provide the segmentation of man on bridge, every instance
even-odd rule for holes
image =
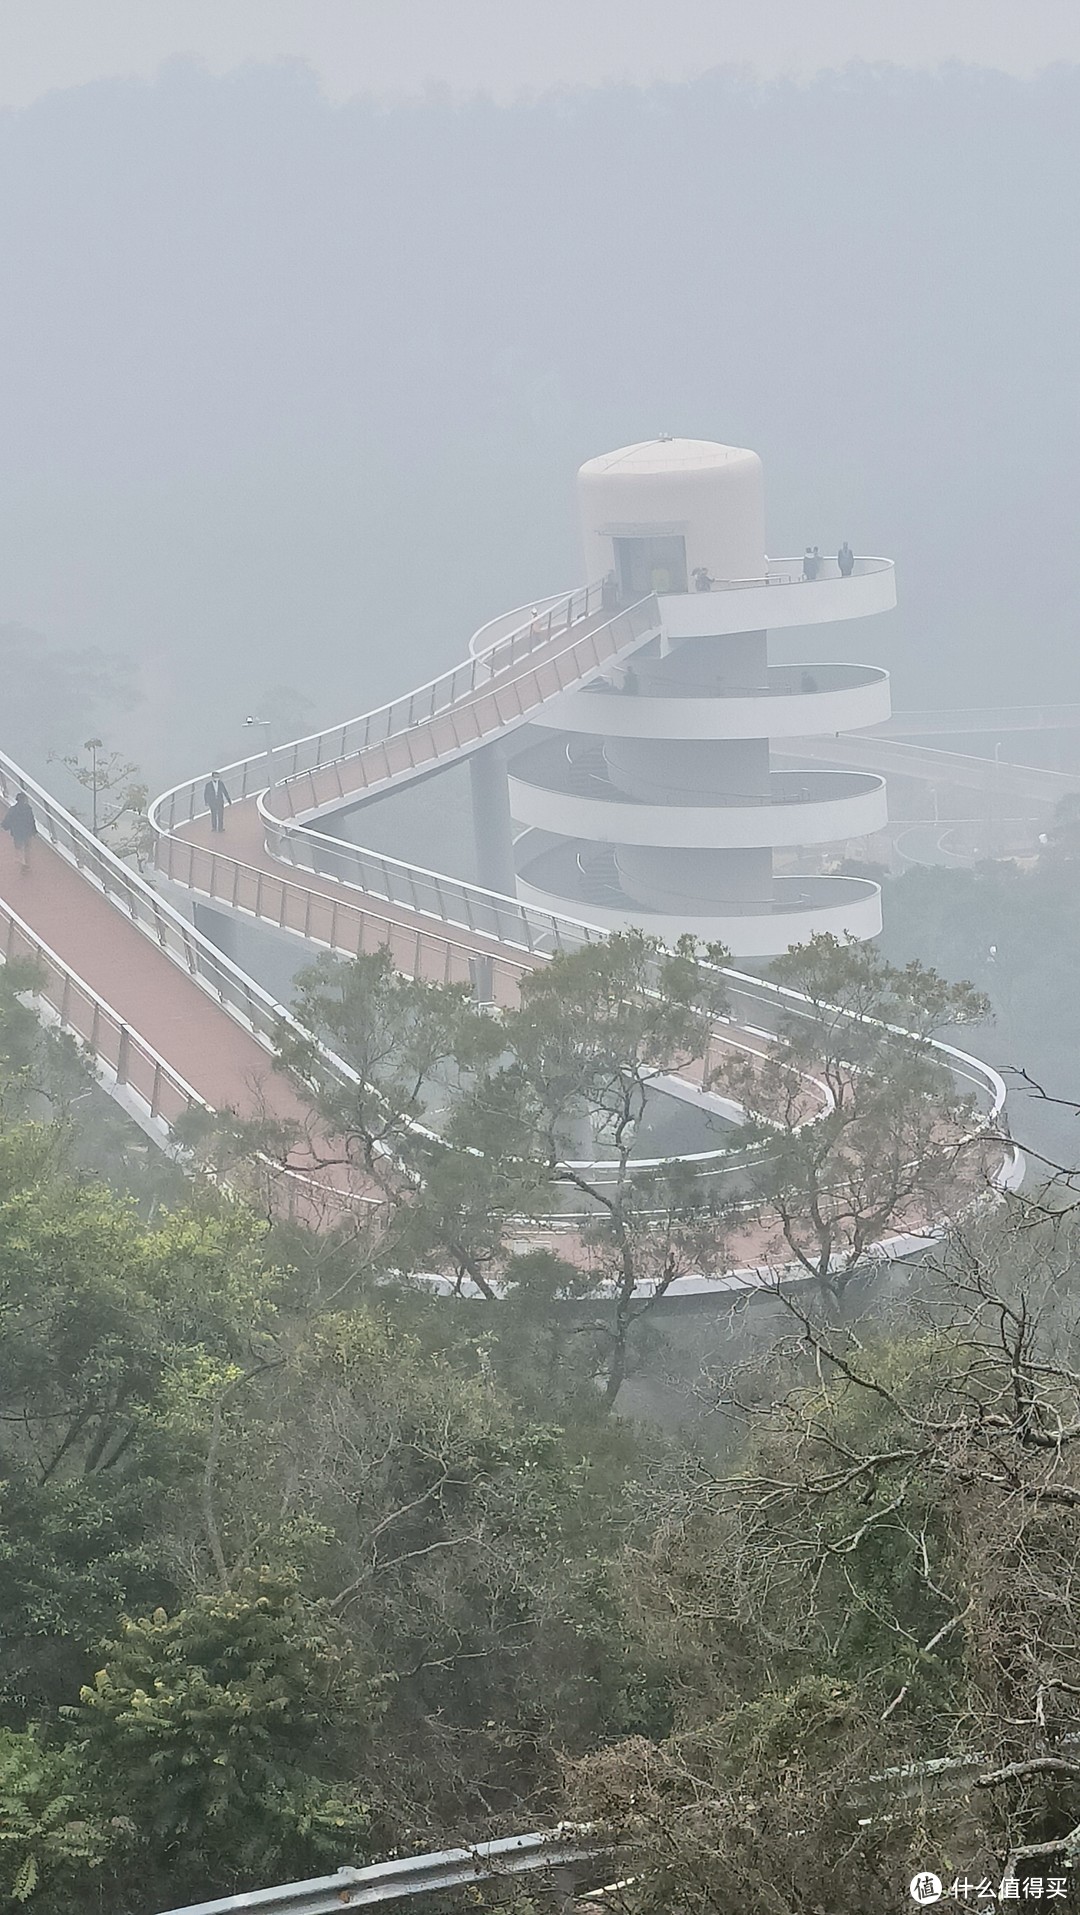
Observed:
[[[224,832],[224,807],[232,802],[219,773],[214,770],[204,788],[204,800],[210,812],[212,832]]]

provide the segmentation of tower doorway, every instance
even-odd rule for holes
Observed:
[[[688,590],[685,538],[679,534],[653,537],[617,537],[613,539],[615,562],[620,594],[624,602],[637,600],[652,593],[684,593]]]

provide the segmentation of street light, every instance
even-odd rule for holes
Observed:
[[[272,723],[268,720],[252,716],[248,716],[245,720],[245,728],[261,728],[264,733],[264,741],[266,758],[267,790],[272,790],[274,781],[274,750],[272,740]]]

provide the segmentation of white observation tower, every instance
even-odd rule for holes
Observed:
[[[773,873],[776,850],[841,844],[879,830],[887,819],[884,780],[861,772],[800,767],[796,741],[876,725],[890,714],[888,674],[874,667],[816,662],[817,646],[806,665],[769,664],[768,629],[822,625],[883,611],[895,604],[894,565],[884,558],[857,558],[847,575],[830,556],[806,579],[802,559],[766,559],[761,461],[750,451],[695,439],[660,439],[610,452],[581,467],[579,485],[588,578],[608,578],[608,600],[623,607],[654,595],[659,612],[653,637],[586,686],[549,698],[516,737],[508,778],[519,898],[610,929],[636,925],[669,941],[685,932],[724,942],[737,957],[768,957],[823,930],[867,939],[881,928],[879,887],[858,877]]]

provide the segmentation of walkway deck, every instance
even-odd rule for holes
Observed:
[[[275,1066],[264,1046],[40,836],[31,846],[31,868],[24,872],[8,839],[0,839],[0,901],[144,1042],[161,1056],[207,1107],[251,1120],[264,1118],[299,1127],[306,1136],[318,1137],[314,1113]],[[318,1181],[339,1196],[360,1190],[348,1173],[336,1168],[318,1174]],[[314,1175],[316,1165],[306,1145],[298,1145],[287,1162],[301,1177]],[[90,1041],[87,1007],[68,1016],[75,1033]],[[333,1154],[333,1146],[322,1138],[319,1153]]]
[[[404,906],[378,900],[333,878],[287,865],[266,850],[264,828],[254,796],[226,808],[224,832],[215,835],[205,814],[158,842],[158,863],[163,872],[196,896],[248,915],[350,957],[389,946],[396,966],[406,974],[433,982],[472,984],[471,960],[490,960],[495,1001],[506,1008],[517,1002],[519,978],[541,961],[524,951],[516,955],[494,938],[456,926],[444,926]]]

